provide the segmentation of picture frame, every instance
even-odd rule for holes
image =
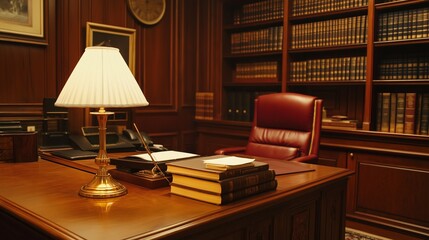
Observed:
[[[134,29],[122,27],[103,24],[91,22],[87,22],[86,33],[86,46],[109,46],[118,48],[121,54],[128,65],[132,73],[135,74],[135,60],[136,38],[136,30]]]
[[[47,44],[45,27],[45,23],[47,20],[47,14],[45,14],[46,5],[45,0],[22,0],[18,1],[0,0],[0,40],[28,43],[37,44]]]

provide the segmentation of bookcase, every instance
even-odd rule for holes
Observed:
[[[223,18],[222,33],[223,42],[222,57],[222,76],[220,120],[227,120],[247,122],[252,121],[253,100],[260,94],[288,91],[314,95],[324,99],[324,107],[328,118],[339,116],[354,124],[329,124],[347,129],[364,130],[405,134],[428,135],[429,101],[429,58],[427,45],[429,41],[429,3],[423,0],[395,1],[367,0],[352,0],[336,1],[306,0],[284,1],[279,0],[245,1],[223,1],[222,10]]]
[[[373,94],[372,109],[374,121],[372,121],[372,130],[387,132],[423,135],[428,135],[429,96],[429,64],[427,44],[429,43],[429,4],[424,1],[391,1],[375,5],[374,21],[373,60],[373,74],[372,79]]]
[[[319,163],[351,169],[357,174],[350,178],[347,196],[347,218],[351,220],[420,237],[429,235],[428,211],[424,211],[429,191],[424,186],[429,180],[429,138],[428,134],[429,94],[429,0],[401,0],[393,1],[371,0],[292,0],[288,1],[262,0],[238,0],[220,2],[222,25],[219,30],[222,42],[222,54],[220,61],[222,72],[219,81],[219,89],[214,96],[214,116],[211,121],[198,121],[199,154],[211,154],[218,148],[246,145],[252,119],[253,99],[259,95],[272,92],[297,92],[316,96],[323,99],[327,118],[323,122]],[[405,210],[393,201],[414,202],[413,207]],[[344,117],[348,119],[327,124],[331,117]]]
[[[265,1],[223,1],[223,19],[222,94],[223,103],[221,116],[223,120],[250,122],[253,116],[253,101],[258,95],[271,92],[279,92],[282,88],[282,81],[285,77],[286,72],[284,72],[282,66],[284,35],[284,0],[267,0]]]

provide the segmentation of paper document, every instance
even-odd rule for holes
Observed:
[[[232,166],[247,164],[252,162],[256,159],[247,158],[232,156],[224,156],[226,157],[221,157],[214,159],[204,160],[204,163],[215,164],[219,165]]]
[[[169,150],[167,151],[163,151],[151,153],[151,154],[156,162],[160,162],[165,161],[187,158],[199,156],[198,154],[184,152]],[[152,161],[148,153],[146,153],[142,154],[133,155],[130,157],[137,157],[143,159],[143,160]]]
[[[223,156],[225,157],[221,157],[214,159],[204,160],[205,167],[207,168],[219,170],[225,170],[237,168],[249,167],[253,166],[254,159],[232,156]]]

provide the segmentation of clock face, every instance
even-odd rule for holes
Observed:
[[[128,0],[129,6],[131,10],[135,17],[145,24],[151,25],[155,24],[160,21],[164,14],[166,5],[165,0]]]

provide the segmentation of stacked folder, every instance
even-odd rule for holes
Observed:
[[[246,160],[243,158],[228,156],[210,156],[208,157],[199,157],[186,160],[170,162],[167,163],[167,172],[172,173],[171,193],[202,201],[220,205],[244,198],[250,196],[276,189],[277,183],[274,170],[269,170],[269,164],[252,160],[251,163],[217,165],[209,164],[208,161],[213,160],[217,163],[217,160],[237,161]]]

